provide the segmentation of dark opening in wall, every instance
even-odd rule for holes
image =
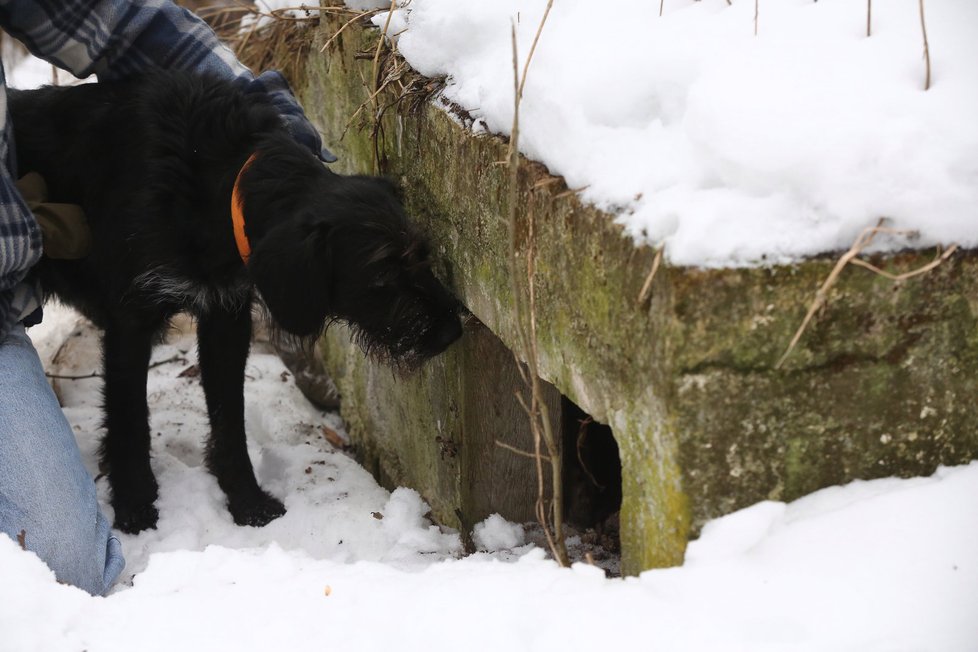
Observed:
[[[561,406],[564,510],[567,523],[582,531],[592,529],[600,535],[607,535],[618,541],[618,513],[620,509],[622,496],[622,473],[618,447],[610,427],[595,421],[579,407],[567,398],[561,396]]]

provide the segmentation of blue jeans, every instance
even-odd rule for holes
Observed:
[[[21,538],[26,548],[36,553],[55,573],[58,580],[81,588],[94,595],[103,595],[120,574],[125,565],[119,540],[112,535],[109,523],[100,510],[93,481],[85,468],[73,433],[45,376],[41,362],[23,327],[17,326],[0,345],[0,531],[15,539]]]

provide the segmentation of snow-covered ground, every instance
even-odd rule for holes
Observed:
[[[490,550],[463,557],[458,533],[431,525],[423,499],[408,487],[386,492],[354,461],[326,441],[324,428],[343,431],[336,415],[321,413],[304,400],[280,361],[257,344],[247,366],[247,419],[252,457],[261,483],[285,502],[289,513],[263,528],[233,526],[216,482],[201,466],[206,414],[194,370],[193,332],[184,328],[154,352],[149,389],[154,437],[154,468],[160,481],[159,529],[122,539],[129,564],[120,584],[104,599],[56,583],[50,571],[33,555],[0,536],[0,652],[231,650],[518,650],[651,649],[675,651],[768,650],[975,652],[978,642],[978,464],[940,470],[931,478],[876,480],[827,489],[790,504],[765,502],[712,522],[690,547],[684,567],[646,572],[637,578],[607,579],[601,570],[582,564],[563,570],[523,538],[519,527],[494,517],[479,526],[475,539]],[[67,309],[49,309],[46,322],[30,331],[53,373],[85,377],[98,369],[96,333]],[[55,380],[91,472],[97,473],[99,378]]]
[[[974,652],[978,645],[978,464],[940,470],[931,478],[859,482],[818,492],[791,504],[764,502],[708,524],[681,567],[616,580],[585,564],[562,570],[524,539],[518,526],[490,518],[475,532],[486,551],[463,557],[459,534],[431,524],[422,497],[407,487],[388,492],[324,436],[343,427],[335,414],[323,414],[307,403],[278,359],[257,345],[249,361],[246,394],[250,450],[261,483],[284,501],[289,513],[263,528],[233,526],[216,483],[201,466],[206,414],[194,374],[193,333],[183,329],[155,351],[149,387],[161,519],[157,530],[122,538],[128,566],[122,580],[105,599],[59,584],[38,558],[0,536],[0,652],[235,650],[581,650],[585,649],[897,651]],[[959,220],[961,205],[975,207],[976,136],[973,44],[955,36],[976,26],[973,2],[927,0],[935,58],[935,88],[923,95],[919,46],[913,41],[914,1],[879,3],[873,38],[859,36],[859,2],[761,0],[760,36],[752,37],[752,2],[665,0],[667,15],[659,20],[655,2],[580,3],[558,0],[527,83],[524,146],[575,185],[592,185],[588,199],[630,207],[630,228],[666,239],[673,260],[735,263],[753,260],[767,235],[773,259],[809,248],[846,246],[855,229],[889,209],[900,225],[919,226],[927,239],[942,239]],[[479,72],[479,57],[501,85],[509,68],[508,20],[517,3],[414,0],[411,22],[435,49],[453,44],[458,65]],[[53,373],[84,377],[99,369],[95,333],[68,310],[49,309],[45,323],[30,332]],[[97,476],[99,378],[55,380],[89,468]],[[507,131],[506,102],[459,67],[447,92],[498,131]],[[544,3],[528,1],[520,12],[521,51],[525,53]],[[550,157],[548,146],[566,151],[583,176]],[[417,62],[411,47],[407,32],[401,36],[402,50]],[[847,123],[849,113],[864,114],[864,122]],[[808,123],[801,133],[784,125]]]
[[[809,254],[848,249],[862,229],[887,218],[891,227],[920,231],[914,246],[956,243],[966,248],[978,245],[978,5],[968,0],[890,0],[872,3],[872,36],[866,36],[866,0],[758,0],[757,36],[754,32],[755,2],[748,0],[663,0],[636,0],[556,0],[546,23],[528,74],[520,114],[520,150],[582,190],[583,198],[615,213],[628,232],[640,242],[664,243],[667,260],[680,265],[736,266],[787,261]],[[387,28],[405,59],[422,74],[449,76],[443,98],[469,111],[480,129],[509,134],[513,108],[512,21],[516,21],[521,69],[544,11],[546,0],[407,0]],[[919,4],[924,4],[933,82],[927,91]],[[391,5],[383,0],[347,0],[357,7]],[[879,242],[889,249],[908,245],[905,237]],[[385,25],[386,12],[374,16],[374,24]]]

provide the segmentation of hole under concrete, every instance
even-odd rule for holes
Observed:
[[[619,528],[619,514],[622,498],[622,472],[618,447],[611,428],[595,420],[571,400],[561,395],[561,410],[562,487],[564,496],[564,517],[567,524],[579,532],[580,541],[595,557],[606,555],[616,558],[620,551]]]

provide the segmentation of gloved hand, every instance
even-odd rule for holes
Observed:
[[[323,148],[320,136],[317,130],[311,125],[297,101],[283,75],[276,71],[267,71],[247,83],[246,89],[248,93],[257,92],[266,93],[285,123],[287,129],[296,141],[305,146],[322,160],[328,163],[337,161],[337,157],[327,149]]]
[[[83,212],[79,205],[47,202],[47,185],[39,173],[31,172],[16,182],[16,186],[38,223],[42,232],[44,254],[50,258],[59,259],[78,259],[87,256],[92,247],[92,236]]]

